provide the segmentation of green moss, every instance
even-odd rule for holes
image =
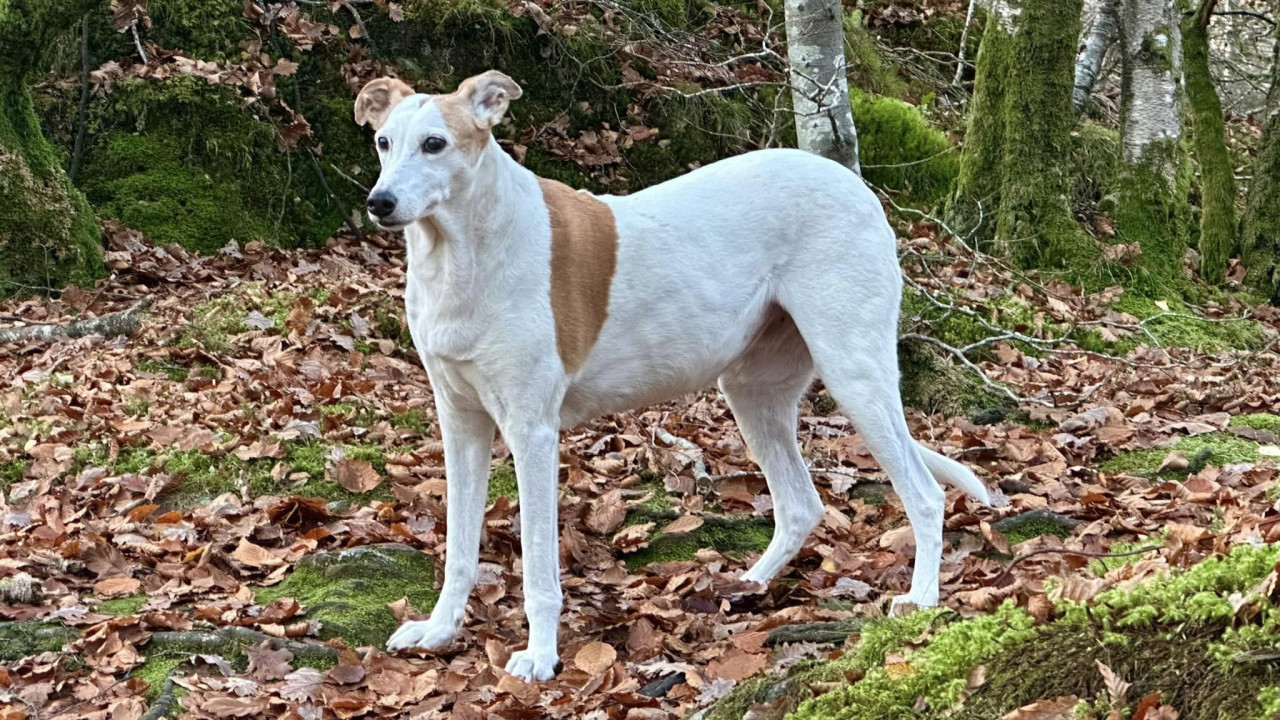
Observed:
[[[1264,689],[1276,687],[1276,672],[1222,660],[1245,647],[1265,647],[1280,640],[1280,614],[1264,599],[1262,616],[1239,629],[1226,627],[1233,614],[1230,596],[1252,590],[1276,566],[1277,547],[1238,547],[1228,556],[1211,558],[1180,574],[1156,578],[1132,589],[1113,589],[1098,596],[1089,608],[1064,601],[1059,604],[1060,619],[1040,626],[1024,611],[1007,602],[991,614],[948,624],[948,612],[935,610],[865,624],[855,650],[833,661],[800,663],[781,678],[761,677],[746,682],[709,710],[708,720],[738,719],[756,702],[781,703],[788,720],[899,720],[903,718],[981,720],[999,717],[1033,701],[1074,694],[1087,700],[1104,692],[1094,661],[1100,658],[1133,684],[1132,699],[1159,690],[1189,718],[1251,717],[1273,699]],[[985,684],[967,689],[967,678],[977,666],[985,667]],[[814,688],[839,683],[840,688],[814,698]]]
[[[1254,716],[1255,720],[1275,720],[1280,717],[1280,687],[1266,687],[1258,694],[1258,702],[1259,710],[1258,714]]]
[[[388,604],[406,597],[417,612],[430,612],[438,595],[434,587],[434,567],[431,557],[407,546],[393,545],[373,545],[336,552],[313,553],[300,561],[293,572],[279,585],[258,589],[255,601],[264,605],[282,597],[291,597],[302,604],[307,617],[321,622],[320,636],[327,639],[340,636],[351,646],[383,646],[398,622],[387,608]]]
[[[130,677],[139,679],[147,683],[146,697],[149,702],[153,702],[159,697],[164,683],[175,670],[190,659],[190,654],[174,652],[148,653],[146,661],[130,673]]]
[[[1201,464],[1223,465],[1233,463],[1253,462],[1259,460],[1258,444],[1228,433],[1210,433],[1201,435],[1186,437],[1169,447],[1130,451],[1116,456],[1102,464],[1099,469],[1104,472],[1151,476],[1155,474],[1163,461],[1171,451],[1177,451],[1189,460],[1193,461],[1202,456]],[[1166,472],[1167,477],[1187,477],[1187,470]]]
[[[1069,525],[1047,519],[1036,518],[1025,522],[1016,523],[1008,529],[1003,531],[1005,536],[1011,544],[1018,544],[1045,535],[1051,535],[1060,538],[1070,537],[1074,532]]]
[[[905,85],[894,67],[882,54],[880,45],[867,29],[862,26],[862,12],[854,12],[845,14],[846,50],[848,57],[850,87],[866,92],[893,97],[900,97],[905,90]],[[860,137],[863,130],[858,127]]]
[[[1280,415],[1265,413],[1256,413],[1233,417],[1228,424],[1233,427],[1246,427],[1258,430],[1270,431],[1275,432],[1280,431]]]
[[[34,621],[0,622],[0,661],[12,662],[27,656],[34,655],[44,652],[59,652],[64,645],[78,639],[78,633],[73,629],[60,624],[32,620]]]
[[[1200,235],[1201,273],[1205,280],[1214,284],[1220,283],[1228,259],[1235,248],[1237,227],[1235,214],[1236,194],[1234,164],[1226,146],[1222,104],[1209,69],[1209,48],[1208,23],[1199,23],[1197,12],[1184,16],[1182,23],[1183,74],[1195,155],[1200,171]]]
[[[626,565],[633,570],[652,563],[692,560],[699,549],[709,548],[733,557],[742,557],[749,553],[764,551],[772,537],[773,525],[771,521],[761,518],[715,518],[693,532],[680,535],[663,535],[661,528],[657,529],[647,547],[626,556]]]
[[[1117,185],[1116,179],[1122,150],[1119,131],[1096,122],[1086,120],[1080,123],[1072,133],[1067,168],[1070,174],[1069,180],[1071,205],[1073,214],[1079,217],[1093,218],[1099,214],[1099,207],[1106,196],[1114,191]]]
[[[116,616],[127,616],[136,615],[147,603],[148,599],[146,595],[135,595],[111,599],[100,602],[94,608],[96,612]]]
[[[242,53],[240,42],[256,38],[253,28],[245,17],[242,0],[149,0],[148,10],[152,20],[152,32],[155,39],[162,47],[183,50],[186,56],[218,61],[239,59]]]
[[[1258,322],[1248,319],[1208,320],[1196,317],[1194,310],[1179,300],[1173,299],[1165,301],[1168,311],[1156,304],[1156,300],[1127,292],[1113,305],[1115,309],[1148,321],[1144,326],[1162,346],[1192,348],[1208,352],[1218,352],[1229,349],[1251,350],[1263,347],[1269,341],[1265,331]],[[1149,342],[1144,336],[1140,341]]]
[[[923,341],[911,340],[899,342],[898,351],[901,378],[900,389],[903,402],[908,406],[928,413],[941,412],[949,415],[966,414],[977,411],[1010,409],[1014,403],[1006,396],[987,386],[973,373],[957,365],[936,347]]]
[[[20,482],[23,478],[26,469],[32,462],[28,460],[17,460],[0,464],[0,492],[8,493],[13,484]]]
[[[1252,175],[1241,226],[1241,257],[1248,271],[1246,280],[1251,286],[1280,305],[1280,112],[1275,112],[1265,119],[1262,137],[1252,168]],[[1275,82],[1273,89],[1272,107],[1280,101],[1273,96],[1280,95],[1280,82]],[[1272,61],[1280,67],[1280,57]],[[1280,41],[1274,45],[1280,53]]]
[[[854,90],[851,99],[855,123],[858,129],[860,160],[864,176],[872,185],[885,190],[908,192],[912,202],[930,204],[946,196],[951,190],[959,170],[960,157],[944,133],[931,127],[922,112],[916,107],[896,99],[872,95]]]
[[[492,469],[488,486],[488,502],[492,503],[499,497],[505,497],[513,501],[518,500],[518,486],[516,473],[513,465],[509,460],[499,464]]]
[[[965,229],[977,227],[979,240],[995,240],[997,246],[1023,266],[1063,271],[1073,275],[1092,267],[1099,249],[1078,227],[1069,207],[1066,162],[1070,153],[1074,116],[1071,112],[1072,75],[1081,9],[1080,0],[1032,0],[1023,4],[1014,21],[1018,30],[1012,35],[996,21],[988,22],[979,54],[976,82],[956,192],[948,208],[956,226]]]
[[[0,64],[0,73],[6,78],[0,81],[0,195],[6,199],[0,206],[0,296],[56,288],[65,283],[86,284],[103,272],[100,235],[91,210],[82,194],[72,186],[62,169],[60,159],[41,131],[25,76],[12,77],[12,69]],[[30,37],[26,35],[9,35],[14,29],[4,22],[0,26],[0,33],[7,37]]]
[[[318,442],[292,444],[288,447],[285,459],[293,472],[307,473],[311,478],[299,486],[284,488],[291,494],[313,497],[322,497],[329,500],[350,503],[367,504],[373,501],[391,502],[394,498],[388,482],[383,482],[368,492],[354,493],[326,477],[326,468],[330,461],[340,453],[343,458],[367,462],[382,476],[386,477],[386,454],[381,447],[373,445],[349,445],[338,447]]]
[[[194,307],[191,322],[181,331],[176,344],[180,347],[200,347],[209,352],[222,352],[227,348],[230,336],[249,330],[244,321],[248,313],[245,307],[245,299],[240,293],[233,293],[198,304]]]
[[[1111,211],[1117,242],[1138,245],[1142,254],[1133,268],[1117,269],[1131,295],[1143,292],[1150,294],[1179,287],[1182,283],[1182,256],[1185,248],[1190,210],[1185,192],[1180,192],[1174,173],[1179,164],[1180,146],[1177,142],[1153,143],[1148,150],[1148,156],[1135,164],[1124,163],[1118,174]]]
[[[177,76],[165,81],[124,80],[94,112],[93,123],[100,128],[87,152],[81,181],[90,200],[102,214],[117,218],[162,243],[177,243],[199,252],[213,252],[231,242],[262,240],[287,246],[319,244],[343,222],[344,211],[336,207],[305,152],[283,153],[277,148],[277,129],[261,105],[245,106],[231,89],[189,76]]]
[[[161,374],[165,375],[171,382],[182,382],[186,380],[190,371],[185,367],[167,358],[160,359],[145,357],[135,362],[135,368],[142,372]]]
[[[411,430],[416,432],[424,436],[430,436],[432,433],[431,426],[428,424],[421,411],[415,409],[392,414],[389,422],[393,428]]]

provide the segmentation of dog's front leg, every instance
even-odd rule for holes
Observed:
[[[529,626],[528,648],[514,653],[506,666],[507,672],[531,681],[548,679],[555,675],[558,664],[558,624],[562,603],[560,580],[558,530],[558,422],[550,418],[529,423],[520,423],[511,428],[503,426],[503,434],[514,456],[519,490],[524,599]]]
[[[471,592],[477,580],[480,541],[487,499],[488,481],[495,423],[485,411],[457,408],[441,391],[437,391],[437,407],[443,439],[447,480],[447,523],[445,577],[439,598],[428,620],[404,623],[388,640],[388,649],[393,651],[416,647],[431,650],[446,648],[459,633]]]

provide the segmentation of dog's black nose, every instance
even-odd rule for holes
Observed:
[[[370,195],[367,201],[367,207],[369,212],[374,216],[378,218],[384,218],[392,214],[396,208],[396,200],[394,196],[389,193],[383,192],[377,192]]]

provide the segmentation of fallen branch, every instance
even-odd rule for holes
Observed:
[[[270,649],[285,649],[297,656],[337,658],[338,650],[325,645],[317,645],[273,636],[248,628],[233,626],[207,630],[158,632],[153,634],[147,645],[148,651],[161,650],[170,647],[188,654],[217,654],[226,650],[228,645],[246,646],[268,642]]]
[[[769,631],[763,646],[772,647],[784,644],[805,643],[813,643],[822,645],[841,644],[850,636],[860,631],[865,622],[861,617],[848,620],[787,625],[777,627]]]
[[[83,320],[76,320],[60,324],[46,324],[0,329],[0,344],[35,341],[40,342],[63,338],[73,339],[91,335],[101,335],[105,337],[130,336],[140,328],[142,315],[150,305],[150,299],[144,299],[123,311]]]
[[[151,704],[147,712],[139,720],[162,720],[170,717],[177,709],[176,685],[173,679],[176,667],[167,673],[156,698]]]

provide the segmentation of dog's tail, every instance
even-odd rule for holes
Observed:
[[[923,462],[938,483],[958,488],[974,500],[988,506],[997,505],[986,487],[969,468],[922,445],[917,443]]]

